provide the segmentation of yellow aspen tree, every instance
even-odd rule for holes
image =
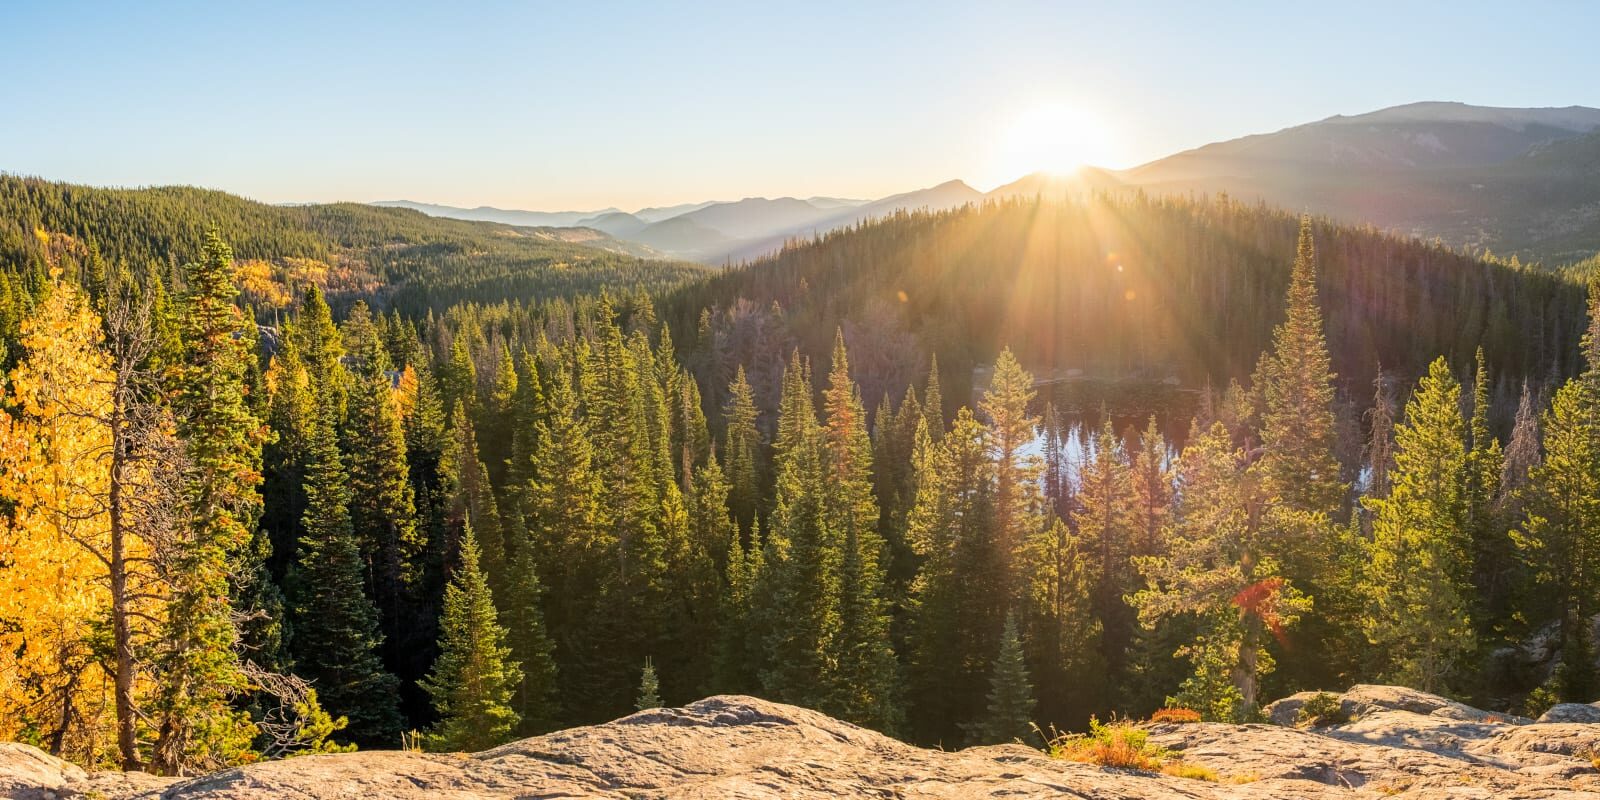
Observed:
[[[114,750],[114,678],[99,653],[108,637],[111,598],[107,574],[110,429],[102,422],[111,406],[112,371],[99,320],[80,290],[57,280],[36,313],[21,324],[23,357],[10,376],[8,397],[11,413],[0,417],[0,496],[13,510],[0,529],[0,737],[33,741],[53,753],[88,765],[108,762]]]

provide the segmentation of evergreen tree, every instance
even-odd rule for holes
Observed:
[[[724,438],[724,451],[727,455],[728,471],[730,486],[729,507],[739,525],[747,531],[752,528],[760,499],[759,476],[760,437],[757,425],[757,412],[752,388],[746,378],[744,367],[740,365],[729,388],[730,399],[725,414],[727,428]]]
[[[440,456],[439,468],[444,506],[445,552],[447,561],[454,564],[459,556],[460,542],[466,528],[470,525],[479,544],[483,568],[493,587],[505,574],[505,541],[502,521],[486,468],[478,458],[479,448],[476,432],[465,406],[458,402],[451,412],[445,441]]]
[[[827,707],[831,673],[828,649],[838,635],[840,623],[840,575],[843,547],[827,524],[823,498],[826,477],[823,438],[812,401],[809,370],[796,351],[784,373],[775,450],[775,500],[766,542],[764,585],[755,592],[762,605],[762,627],[768,632],[761,681],[766,692],[780,701],[815,707]]]
[[[1291,273],[1287,299],[1287,319],[1274,330],[1272,350],[1263,356],[1262,367],[1256,382],[1265,400],[1261,419],[1262,467],[1288,508],[1337,517],[1347,488],[1340,482],[1340,470],[1334,458],[1336,443],[1333,376],[1317,293],[1317,265],[1310,217],[1301,217],[1297,255]]]
[[[1107,668],[1118,676],[1126,665],[1127,653],[1133,642],[1134,616],[1124,597],[1134,590],[1133,544],[1138,538],[1129,463],[1120,438],[1115,431],[1110,415],[1102,408],[1102,426],[1080,471],[1080,487],[1076,494],[1077,504],[1072,518],[1093,565],[1091,571],[1095,584],[1091,597],[1093,614],[1102,624],[1101,654]]]
[[[937,354],[930,357],[930,365],[923,396],[923,407],[930,438],[936,442],[942,438],[945,430],[945,419],[937,356]]]
[[[1039,470],[1036,457],[1025,454],[1025,448],[1033,441],[1038,419],[1029,415],[1028,408],[1035,396],[1032,376],[1024,370],[1008,347],[997,360],[991,383],[980,404],[980,410],[989,419],[988,444],[994,466],[994,542],[1003,571],[994,590],[1005,593],[1017,585],[1011,574],[1012,559],[1029,535],[1040,526],[1037,479]],[[997,606],[1010,607],[1010,597],[1006,597]]]
[[[507,642],[512,659],[521,665],[521,678],[516,684],[511,706],[521,721],[515,730],[520,734],[531,735],[544,733],[555,728],[557,721],[557,671],[553,642],[547,631],[542,610],[543,591],[534,562],[534,548],[523,531],[524,540],[516,549],[516,555],[512,557],[501,602],[500,622],[508,634]]]
[[[638,712],[660,708],[659,683],[656,671],[652,660],[647,657],[644,663],[635,707]]]
[[[232,700],[246,688],[236,649],[239,635],[229,585],[239,555],[250,539],[259,511],[261,445],[266,432],[250,412],[244,396],[246,377],[253,357],[242,334],[246,322],[235,303],[231,249],[213,232],[207,232],[201,260],[186,266],[187,291],[180,320],[182,351],[173,375],[173,407],[187,455],[184,501],[187,529],[170,566],[172,582],[165,632],[157,653],[158,669],[166,676],[157,705],[157,739],[151,764],[158,772],[173,774],[245,759],[255,728],[246,715],[232,706]]]
[[[1555,619],[1561,650],[1561,662],[1551,680],[1556,697],[1565,702],[1585,702],[1600,684],[1593,662],[1594,646],[1587,622],[1598,611],[1600,592],[1600,364],[1592,357],[1596,350],[1593,331],[1584,341],[1586,353],[1591,355],[1590,370],[1558,389],[1544,418],[1544,459],[1529,468],[1525,520],[1514,537],[1545,602],[1535,605],[1540,617]],[[1600,320],[1600,294],[1591,285],[1591,313]]]
[[[714,682],[720,692],[753,693],[759,689],[766,632],[760,627],[761,617],[756,611],[755,591],[764,579],[764,555],[759,523],[751,532],[748,548],[742,543],[742,535],[734,525],[730,534],[721,595]]]
[[[1405,422],[1397,431],[1393,488],[1388,499],[1369,498],[1364,502],[1374,515],[1366,589],[1370,610],[1364,625],[1368,640],[1379,649],[1384,678],[1427,691],[1441,691],[1456,677],[1460,659],[1474,649],[1471,619],[1471,541],[1467,525],[1466,485],[1468,462],[1460,403],[1460,387],[1442,357],[1433,363],[1407,405]]]
[[[480,568],[477,542],[469,525],[462,537],[460,561],[445,591],[438,659],[422,686],[429,693],[440,719],[427,738],[430,750],[473,752],[487,749],[507,741],[520,720],[511,706],[514,691],[521,678],[520,665],[508,660],[512,650],[504,644],[508,634],[498,622],[490,589]]]
[[[1027,649],[1033,675],[1040,677],[1040,714],[1047,719],[1078,719],[1097,710],[1106,689],[1106,669],[1100,652],[1101,623],[1092,611],[1092,596],[1095,585],[1090,558],[1084,551],[1081,537],[1073,534],[1066,523],[1057,518],[1030,539],[1027,556],[1028,596],[1024,621],[1029,632]]]
[[[866,431],[865,415],[857,387],[851,379],[842,330],[836,334],[828,388],[825,393],[824,460],[827,477],[824,498],[824,524],[843,549],[840,580],[840,626],[836,640],[829,645],[829,660],[836,665],[831,705],[843,719],[887,731],[896,730],[901,716],[898,701],[898,666],[890,643],[888,606],[885,598],[880,558],[886,547],[877,530],[878,512],[872,490],[871,469],[872,447]]]
[[[1295,623],[1311,604],[1285,576],[1272,554],[1300,534],[1294,523],[1305,524],[1294,512],[1277,512],[1274,498],[1257,472],[1247,467],[1243,452],[1235,446],[1226,425],[1216,421],[1208,431],[1192,428],[1178,465],[1179,497],[1164,553],[1135,559],[1148,584],[1131,598],[1147,629],[1178,616],[1193,614],[1200,622],[1198,636],[1178,654],[1191,656],[1197,669],[1187,687],[1190,695],[1203,701],[1195,706],[1210,718],[1237,721],[1252,719],[1257,715],[1260,677],[1270,672],[1275,664],[1265,648],[1267,632],[1278,634]]]
[[[402,728],[396,704],[397,678],[385,671],[376,654],[382,638],[378,630],[377,613],[364,588],[363,563],[349,515],[349,492],[337,444],[333,418],[336,412],[330,392],[323,393],[308,431],[305,491],[308,500],[290,582],[295,628],[293,643],[298,674],[313,682],[326,709],[347,719],[347,740],[369,747],[395,746]]]
[[[985,717],[971,728],[971,738],[979,744],[999,744],[1025,740],[1030,735],[1035,704],[1023,649],[1014,614],[1008,613],[1000,640],[1000,650],[993,663]]]
[[[1511,622],[1511,568],[1516,558],[1499,501],[1504,456],[1500,442],[1493,436],[1490,426],[1490,381],[1481,346],[1476,352],[1472,410],[1468,428],[1469,439],[1464,492],[1466,522],[1472,545],[1472,578],[1475,616],[1480,635],[1489,636]]]
[[[370,566],[369,585],[384,617],[386,630],[396,634],[402,626],[400,611],[417,576],[416,568],[426,543],[416,524],[415,497],[407,458],[405,432],[399,413],[387,351],[365,305],[358,302],[344,323],[349,346],[349,397],[344,438],[347,445],[350,488],[350,514],[355,535]]]
[[[1002,566],[992,545],[993,472],[985,444],[986,431],[967,408],[960,409],[948,433],[935,445],[924,423],[919,426],[916,449],[917,495],[908,519],[908,541],[923,563],[911,587],[909,619],[911,649],[908,668],[913,727],[918,739],[932,743],[956,741],[960,734],[959,723],[977,718],[982,713],[980,688],[988,661],[996,650],[1006,608],[995,602]]]
[[[601,506],[603,487],[595,472],[587,422],[579,415],[578,402],[567,367],[558,364],[553,367],[548,393],[549,415],[538,424],[537,439],[542,443],[533,472],[537,477],[528,488],[527,522],[541,582],[546,591],[545,620],[554,642],[562,701],[569,719],[592,707],[604,692],[595,664],[606,656],[608,640],[589,622],[599,610],[600,595],[610,589],[608,574],[616,555],[604,530]]]
[[[333,321],[332,313],[321,290],[314,284],[308,288],[292,330],[293,335],[297,337],[297,346],[317,391],[328,391],[334,403],[338,421],[342,424],[346,410],[347,378],[341,362],[345,354],[342,334]]]

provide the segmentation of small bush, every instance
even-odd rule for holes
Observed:
[[[1088,734],[1073,734],[1059,735],[1048,742],[1047,749],[1052,757],[1112,767],[1158,772],[1171,757],[1171,752],[1148,742],[1148,732],[1125,720],[1102,723],[1092,716]]]
[[[1323,726],[1343,724],[1350,721],[1349,715],[1345,712],[1338,696],[1325,692],[1319,692],[1304,703],[1296,716],[1299,724],[1319,727]]]
[[[1186,708],[1174,707],[1157,710],[1151,717],[1149,721],[1160,723],[1176,723],[1180,724],[1197,723],[1201,721],[1201,716],[1199,712]]]
[[[1523,714],[1528,717],[1536,719],[1541,716],[1553,706],[1559,702],[1559,698],[1553,680],[1533,690],[1524,701]]]

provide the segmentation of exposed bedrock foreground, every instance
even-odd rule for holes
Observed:
[[[1600,778],[1593,753],[1600,752],[1600,707],[1562,705],[1540,722],[1484,712],[1432,695],[1398,687],[1357,686],[1339,698],[1349,722],[1323,727],[1292,727],[1307,695],[1295,695],[1267,708],[1276,725],[1151,724],[1151,741],[1216,774],[1213,781],[1109,768],[1055,759],[1021,744],[944,752],[913,747],[809,710],[741,696],[716,696],[684,707],[643,712],[601,725],[571,729],[468,755],[373,752],[305,757],[244,767],[180,781],[113,773],[88,773],[24,745],[0,744],[0,798],[430,798],[434,800],[552,797],[658,798],[985,797],[1026,798],[1332,798],[1365,797],[1444,798],[1600,798]]]

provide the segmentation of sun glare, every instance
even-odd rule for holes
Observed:
[[[1059,175],[1071,174],[1083,166],[1102,164],[1109,160],[1113,142],[1103,121],[1095,115],[1083,109],[1063,104],[1036,106],[1017,117],[996,141],[993,174],[996,181],[1009,181],[1028,173],[1043,172]]]

